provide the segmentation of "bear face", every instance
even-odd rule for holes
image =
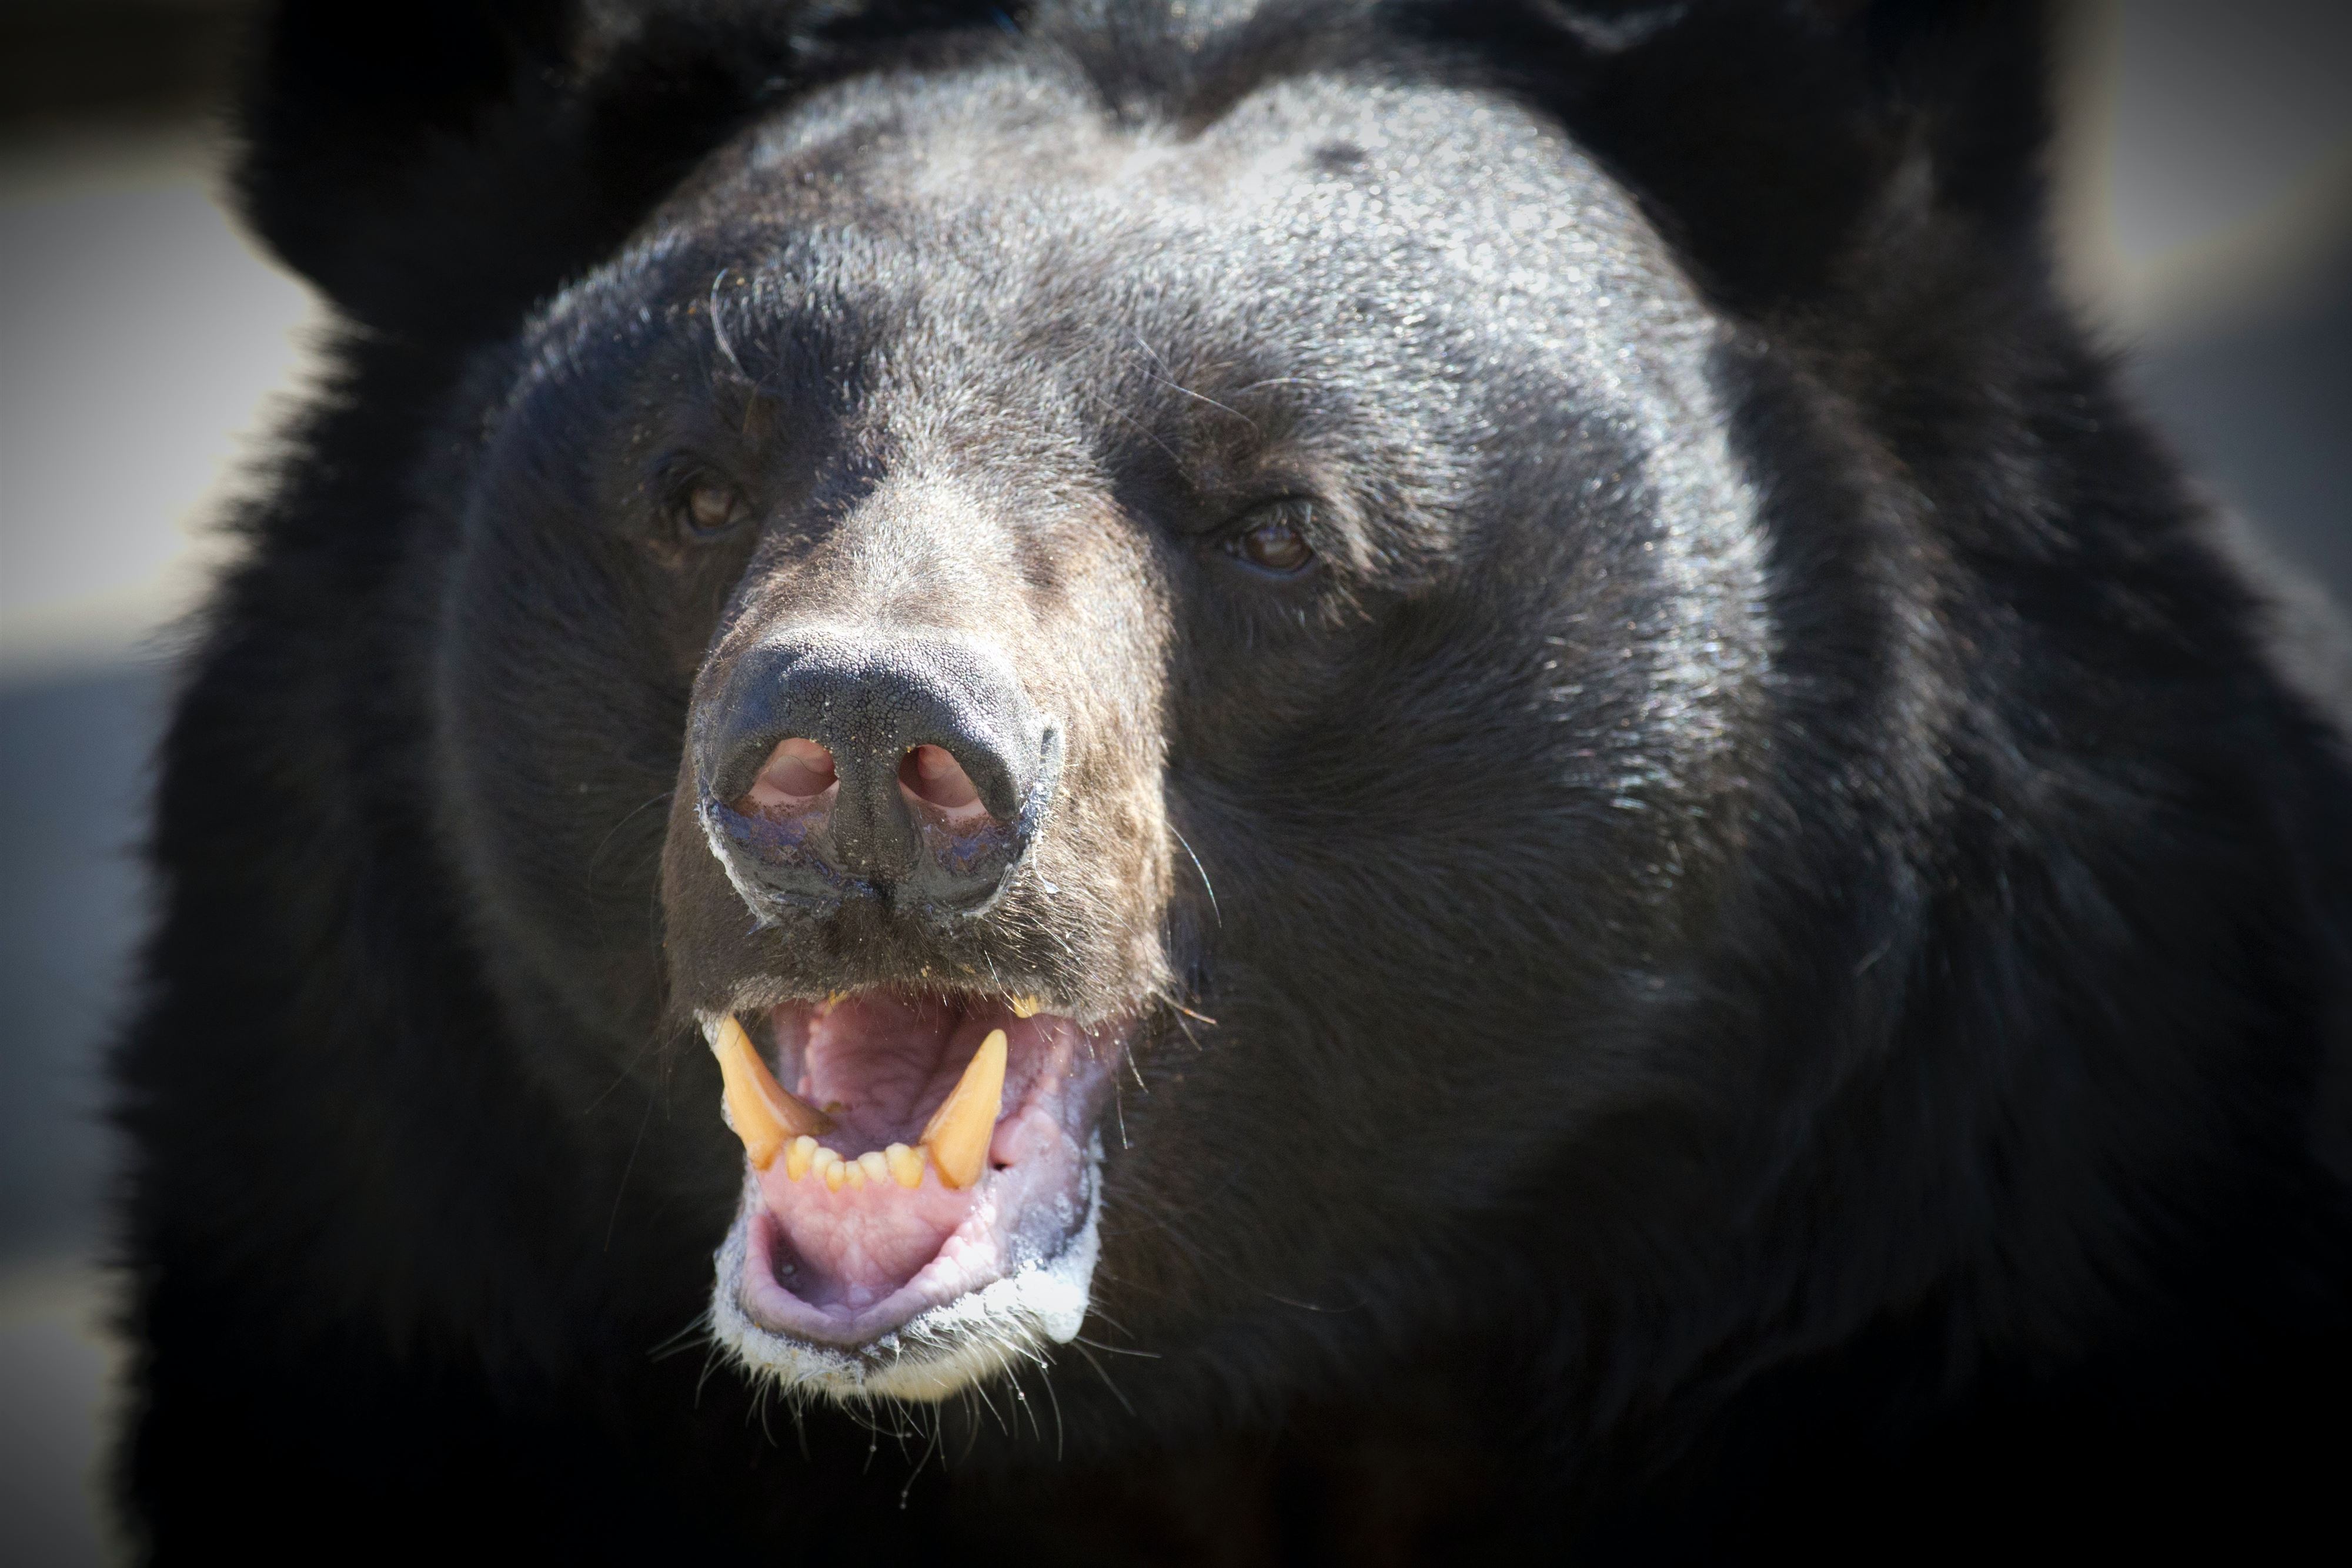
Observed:
[[[1525,1176],[1579,1125],[1659,1092],[1643,1062],[1652,1009],[1740,832],[1738,750],[1757,751],[1770,645],[1750,486],[1727,446],[1709,361],[1724,332],[1623,194],[1531,114],[1444,88],[1276,79],[1192,138],[1107,125],[1090,83],[1016,56],[936,87],[882,79],[812,96],[725,150],[614,258],[564,292],[502,361],[449,589],[436,687],[463,856],[505,945],[535,959],[509,1002],[575,1075],[642,1056],[654,996],[711,1035],[735,1017],[782,1084],[842,1124],[750,1177],[713,1312],[740,1356],[835,1393],[943,1393],[1080,1320],[1102,1225],[1117,1317],[1154,1342],[1234,1314],[1234,1291],[1301,1291],[1407,1254]],[[986,1175],[824,1182],[829,1157],[911,1147],[993,1028],[1011,1059]],[[649,769],[685,736],[661,859],[662,960],[598,947],[656,895],[641,874],[578,892],[603,826],[576,802],[660,795]],[[1230,1276],[1175,1263],[1139,1216],[1181,1212]],[[922,747],[968,779],[965,833],[910,771]],[[823,774],[768,787],[785,748],[812,747]],[[1542,974],[1537,996],[1481,977]],[[1261,1189],[1328,1195],[1269,1208]]]
[[[1402,1558],[1541,1548],[1644,1562],[1766,1555],[1759,1541],[1874,1561],[1920,1517],[2008,1543],[2052,1511],[2169,1531],[2183,1496],[2280,1520],[2326,1496],[2294,1436],[2348,1398],[2352,819],[2341,731],[2270,649],[2271,609],[2056,302],[2037,235],[2038,19],[2025,6],[1687,4],[433,4],[396,27],[328,0],[288,0],[264,36],[239,184],[256,225],[347,318],[215,607],[166,749],[155,840],[164,900],[121,1080],[142,1402],[125,1469],[154,1540],[313,1551],[322,1530],[405,1560],[470,1531],[535,1555],[646,1558],[899,1546],[1038,1560]],[[782,1388],[803,1441],[771,1441],[757,1416]]]

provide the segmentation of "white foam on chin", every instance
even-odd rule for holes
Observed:
[[[1047,1345],[1070,1343],[1084,1321],[1099,1247],[1101,1140],[1098,1133],[1090,1139],[1086,1166],[1087,1207],[1083,1220],[1051,1258],[1030,1261],[980,1289],[927,1310],[862,1350],[851,1352],[777,1333],[754,1322],[741,1305],[741,1286],[750,1254],[750,1233],[764,1205],[756,1182],[750,1183],[734,1223],[718,1253],[711,1318],[715,1338],[753,1375],[772,1379],[788,1392],[829,1397],[845,1405],[877,1399],[935,1402],[1022,1361],[1042,1361]]]

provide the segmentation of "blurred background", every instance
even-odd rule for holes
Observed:
[[[126,967],[145,915],[137,846],[180,626],[226,548],[211,528],[301,385],[322,315],[306,289],[248,243],[219,204],[223,141],[215,117],[253,0],[0,0],[0,1562],[89,1563],[121,1556],[98,1487],[121,1354],[108,1332],[102,1048],[126,1005]],[[2132,377],[2195,471],[2305,579],[2352,603],[2352,5],[2338,0],[2085,0],[2065,13],[2054,223],[2071,290],[2110,342],[2129,353]]]

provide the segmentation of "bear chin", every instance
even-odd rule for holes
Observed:
[[[1098,1131],[1089,1141],[1084,1180],[1087,1208],[1079,1224],[1051,1256],[1022,1260],[1008,1274],[924,1311],[863,1346],[830,1345],[769,1327],[755,1320],[743,1300],[759,1251],[754,1234],[767,1217],[757,1176],[748,1176],[737,1217],[718,1253],[710,1319],[712,1336],[747,1373],[790,1394],[855,1405],[876,1401],[936,1402],[1023,1364],[1043,1362],[1049,1345],[1068,1343],[1077,1336],[1087,1311],[1099,1248],[1102,1145]]]

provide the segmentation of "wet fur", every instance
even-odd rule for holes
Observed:
[[[2281,673],[2263,639],[2272,607],[2053,296],[2037,227],[2038,19],[1972,5],[1269,6],[1231,21],[1130,7],[665,5],[578,25],[539,5],[424,6],[387,34],[308,5],[273,25],[247,110],[247,209],[346,316],[326,380],[260,484],[166,743],[155,838],[162,904],[119,1083],[138,1154],[124,1215],[141,1352],[123,1485],[160,1557],[509,1550],[536,1559],[911,1550],[951,1529],[983,1560],[1375,1561],[1576,1544],[1588,1561],[1916,1555],[2015,1543],[2290,1540],[2340,1479],[2352,1249],[2352,791],[2341,731]],[[1096,1314],[1079,1345],[914,1424],[767,1401],[696,1335],[740,1166],[675,993],[745,936],[706,857],[663,860],[693,682],[757,545],[682,564],[574,520],[634,516],[575,434],[648,419],[641,364],[591,329],[638,300],[719,311],[673,403],[740,419],[782,308],[688,263],[726,255],[740,129],[967,115],[980,135],[1043,83],[1045,152],[1081,122],[1208,136],[1255,94],[1317,72],[1335,100],[1393,80],[1455,89],[1433,127],[1576,166],[1577,225],[1606,242],[1574,353],[1646,367],[1564,405],[1556,375],[1507,345],[1451,403],[1412,352],[1315,367],[1343,420],[1250,389],[1295,369],[1286,319],[1175,309],[1090,362],[1136,438],[1102,507],[1064,386],[982,380],[966,408],[1004,428],[936,450],[982,497],[1031,501],[1054,462],[1051,525],[1150,628],[1087,690],[1080,637],[1039,653],[1105,748],[1075,774],[1068,903],[1016,904],[964,955],[1094,1006],[1153,1001],[1116,1111]],[[1341,476],[1330,591],[1285,610],[1195,580],[1139,517],[1216,521],[1254,455],[1288,440]],[[888,520],[889,444],[856,449],[826,505],[772,498],[778,517]],[[939,953],[881,929],[782,960],[899,978]],[[1073,259],[1061,304],[1083,319],[1135,263],[1113,243]],[[1339,252],[1381,319],[1413,276]]]

